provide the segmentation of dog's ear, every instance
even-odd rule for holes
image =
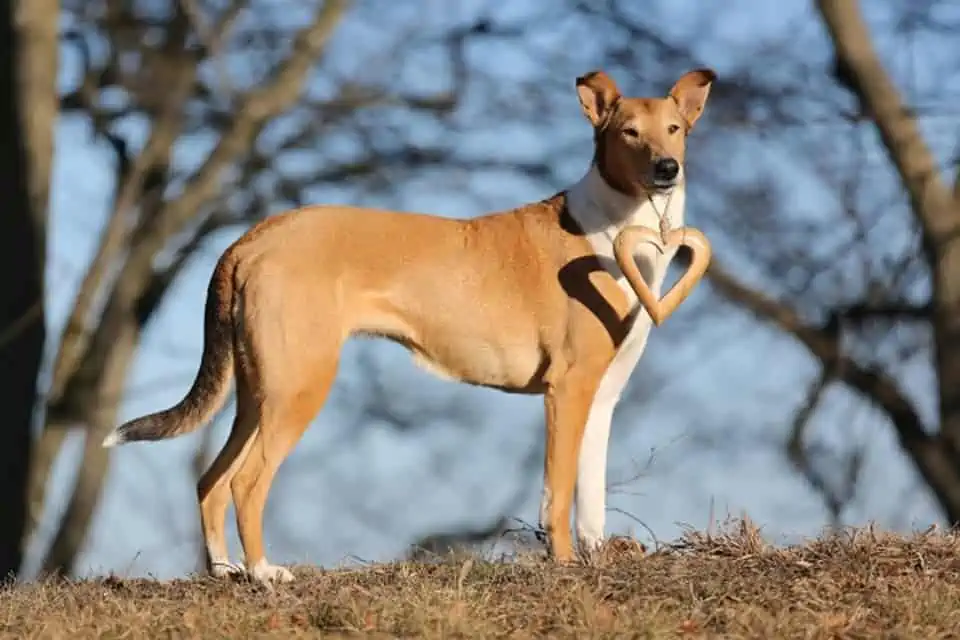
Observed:
[[[700,68],[688,72],[678,79],[668,94],[677,104],[681,115],[686,121],[688,130],[692,128],[702,114],[706,102],[713,82],[716,78],[716,74],[711,69],[705,68]]]
[[[576,88],[584,114],[594,127],[598,126],[609,114],[614,105],[621,95],[617,86],[613,79],[603,71],[597,70],[576,78]]]

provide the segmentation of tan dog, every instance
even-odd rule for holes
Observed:
[[[635,225],[658,229],[664,215],[672,228],[683,226],[685,138],[702,113],[715,74],[702,68],[683,75],[665,98],[624,98],[610,77],[600,70],[576,79],[582,110],[594,128],[595,154],[590,169],[578,184],[545,200],[468,220],[340,206],[311,207],[276,215],[254,226],[223,253],[212,275],[206,302],[203,355],[194,384],[179,405],[125,423],[104,440],[104,446],[174,437],[196,430],[224,403],[232,377],[237,383],[237,413],[229,439],[199,483],[198,494],[209,568],[216,576],[244,570],[229,562],[224,530],[229,500],[234,499],[246,571],[262,582],[291,580],[292,573],[267,561],[262,538],[262,512],[274,475],[324,403],[336,375],[341,347],[351,334],[382,336],[406,346],[421,365],[450,379],[505,391],[545,395],[546,431],[545,481],[540,516],[554,558],[562,563],[574,559],[569,519],[576,488],[578,540],[586,551],[596,546],[603,536],[606,452],[613,409],[645,346],[651,323],[613,258],[613,241],[622,228]],[[663,252],[647,242],[636,247],[636,258],[646,282],[657,297],[675,246]]]

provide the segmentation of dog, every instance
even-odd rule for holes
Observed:
[[[216,577],[245,572],[260,583],[289,582],[294,574],[266,559],[262,534],[263,509],[276,472],[323,405],[337,373],[340,350],[350,335],[383,337],[405,346],[419,365],[443,377],[476,386],[544,396],[546,436],[543,488],[539,516],[551,558],[562,565],[576,560],[569,515],[576,502],[576,537],[581,552],[593,551],[603,542],[607,445],[613,412],[627,381],[644,350],[653,323],[615,259],[614,240],[626,227],[680,227],[684,224],[686,138],[702,114],[716,74],[703,67],[683,74],[663,98],[624,98],[612,77],[599,69],[575,79],[581,110],[593,129],[594,155],[587,172],[576,184],[541,201],[464,220],[422,214],[343,206],[311,206],[274,215],[252,227],[220,255],[209,284],[205,308],[203,353],[198,372],[188,394],[173,407],[126,422],[106,437],[102,446],[170,438],[197,430],[224,402],[234,379],[238,407],[229,438],[197,486],[208,570]],[[653,295],[657,297],[677,246],[642,243],[634,248],[633,259]],[[235,504],[244,565],[230,563],[225,535],[226,513],[231,497]]]

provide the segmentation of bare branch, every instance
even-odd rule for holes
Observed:
[[[89,530],[89,525],[100,499],[110,462],[109,451],[101,446],[99,437],[91,437],[88,432],[85,441],[77,478],[51,546],[44,560],[43,569],[45,573],[67,573],[73,569],[73,565],[84,543]],[[105,354],[105,360],[98,370],[99,376],[97,391],[106,397],[119,397],[124,386],[128,370],[139,340],[139,329],[134,323],[128,322],[112,332],[113,340],[111,347]],[[95,397],[89,404],[85,418],[90,422],[91,432],[98,433],[110,429],[115,425],[120,406],[119,401],[110,402]],[[54,437],[62,436],[62,432],[54,433]]]
[[[162,114],[155,122],[144,148],[131,165],[124,154],[118,157],[116,195],[113,208],[95,254],[86,272],[67,320],[53,368],[47,403],[54,404],[60,401],[86,350],[92,329],[89,325],[94,304],[103,287],[103,280],[128,243],[132,227],[130,215],[142,193],[147,176],[160,165],[165,165],[182,123],[182,106],[195,82],[196,64],[180,64],[176,84],[170,87],[171,98]],[[174,37],[183,42],[186,36],[186,23],[174,18]]]
[[[228,69],[220,51],[224,40],[237,19],[249,4],[249,0],[239,0],[232,2],[213,26],[208,27],[205,23],[202,13],[195,0],[179,0],[182,10],[188,17],[199,36],[206,50],[206,56],[214,61],[217,67],[219,90],[227,100],[231,101],[234,92]]]
[[[831,323],[842,321],[858,324],[870,321],[898,322],[905,321],[929,321],[932,315],[933,309],[931,303],[921,304],[915,304],[905,301],[897,301],[893,300],[876,303],[860,302],[834,309],[831,313]]]
[[[839,326],[816,327],[804,323],[795,311],[785,305],[743,285],[715,263],[707,273],[714,290],[725,298],[796,338],[826,367],[838,370],[838,378],[886,413],[896,432],[901,446],[910,455],[918,470],[937,495],[943,505],[960,504],[960,479],[957,468],[947,450],[940,446],[939,438],[928,434],[916,409],[896,381],[884,372],[864,367],[841,352]],[[949,519],[956,521],[960,514],[947,513]]]
[[[824,392],[836,373],[825,368],[822,373],[811,385],[804,403],[794,416],[786,448],[787,457],[796,469],[823,501],[829,515],[831,526],[838,530],[842,525],[842,516],[843,512],[855,496],[863,463],[863,456],[859,451],[843,460],[844,471],[839,486],[822,470],[817,458],[830,457],[830,465],[835,467],[837,462],[833,456],[816,455],[817,448],[807,445],[804,441],[809,424],[819,405]]]
[[[164,207],[145,229],[141,241],[132,251],[124,270],[125,286],[137,289],[143,287],[150,275],[153,256],[162,249],[168,238],[177,233],[216,194],[222,172],[242,155],[248,151],[261,127],[270,119],[288,108],[297,97],[311,67],[324,48],[337,24],[350,4],[349,0],[328,0],[313,23],[296,35],[291,55],[268,83],[245,97],[238,106],[232,125],[221,137],[204,164],[187,183],[181,196]]]
[[[863,108],[873,119],[891,160],[897,168],[904,186],[910,197],[913,210],[921,222],[924,232],[924,245],[929,259],[936,255],[939,245],[952,237],[960,226],[960,218],[941,176],[934,156],[925,143],[913,115],[903,102],[897,89],[884,69],[874,48],[857,0],[817,0],[817,4],[836,47],[838,75],[849,88],[855,92]]]

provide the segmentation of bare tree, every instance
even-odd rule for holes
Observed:
[[[823,264],[797,255],[789,276],[781,269],[777,287],[795,299],[791,303],[747,285],[719,262],[708,272],[713,290],[794,338],[819,362],[821,371],[795,421],[789,448],[792,460],[821,494],[836,518],[852,496],[861,460],[856,451],[844,463],[846,480],[830,483],[804,443],[804,430],[826,388],[841,384],[881,411],[896,433],[899,444],[937,500],[949,524],[960,523],[960,237],[960,171],[940,163],[919,128],[920,110],[910,107],[882,62],[856,0],[820,0],[815,4],[835,50],[832,79],[855,99],[849,113],[849,138],[858,142],[863,131],[874,131],[902,189],[895,202],[864,204],[863,199],[839,197],[839,217],[828,222],[836,231],[852,220],[855,231],[843,245],[824,238],[831,245],[836,264]],[[928,352],[936,383],[937,424],[926,424],[917,403],[898,378],[898,363]],[[900,205],[909,212],[905,224],[899,225],[905,241],[899,255],[890,256],[876,228]],[[862,277],[838,299],[837,289],[817,286],[837,264]],[[918,15],[903,15],[917,29]],[[805,241],[812,247],[817,238],[808,236]],[[787,278],[803,284],[790,288]]]
[[[57,31],[58,1],[52,0],[4,2],[0,28],[0,105],[0,128],[3,132],[0,154],[0,182],[7,204],[0,228],[0,271],[6,276],[0,279],[0,399],[6,417],[0,434],[0,466],[6,475],[0,502],[0,577],[18,573],[22,560],[22,542],[26,526],[26,491],[38,381],[45,341],[44,282],[48,198],[53,148],[53,130],[57,115],[56,79],[58,52]]]
[[[860,493],[868,443],[854,441],[832,400],[873,407],[889,419],[903,451],[952,523],[957,517],[958,461],[953,412],[957,384],[953,372],[955,330],[953,225],[959,214],[955,95],[949,93],[957,80],[958,58],[954,48],[922,45],[957,28],[955,5],[940,0],[917,8],[882,2],[866,5],[882,36],[874,42],[857,2],[789,3],[768,33],[736,10],[726,15],[706,10],[667,19],[655,8],[609,0],[568,3],[581,28],[603,36],[587,64],[614,72],[627,91],[655,90],[683,69],[701,65],[716,66],[721,75],[712,92],[707,117],[688,158],[692,221],[715,239],[716,259],[707,290],[757,315],[804,346],[821,368],[796,411],[771,418],[784,424],[784,430],[731,428],[694,434],[696,442],[721,449],[720,456],[760,444],[781,447],[789,464],[822,499],[829,522],[837,526]],[[693,342],[704,325],[718,326],[719,305],[707,304],[696,314],[685,314],[657,335]],[[914,387],[916,369],[928,357],[936,391],[931,398]],[[750,31],[750,38],[719,34],[723,17]],[[937,406],[938,420],[925,419],[927,405]],[[836,54],[823,63],[824,39]],[[730,337],[730,343],[753,339],[743,333]],[[923,135],[928,125],[947,135]]]

